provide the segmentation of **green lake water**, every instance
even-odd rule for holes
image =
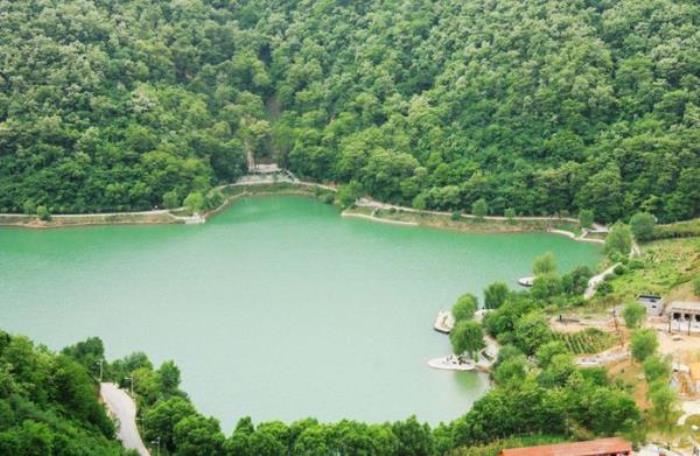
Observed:
[[[547,251],[555,252],[561,271],[582,264],[594,265],[601,257],[598,247],[547,234],[475,235],[421,228],[395,226],[339,217],[339,210],[309,199],[290,197],[245,199],[203,225],[127,226],[76,228],[38,231],[0,228],[0,328],[27,335],[55,350],[93,335],[103,339],[110,359],[138,350],[146,352],[156,364],[171,358],[181,367],[184,388],[202,412],[220,418],[225,432],[230,432],[237,419],[250,414],[255,421],[279,419],[289,421],[313,415],[324,422],[347,418],[378,422],[415,416],[432,424],[462,415],[489,386],[484,374],[439,371],[428,368],[425,361],[449,353],[448,338],[431,330],[437,311],[450,307],[461,292],[479,294],[492,281],[503,280],[514,286],[517,278],[528,274],[533,258]]]

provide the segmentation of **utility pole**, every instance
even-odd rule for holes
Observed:
[[[159,456],[160,452],[160,446],[161,438],[162,437],[158,436],[150,443],[156,445],[156,456]]]
[[[129,380],[130,382],[130,392],[133,399],[134,397],[134,378],[132,377],[125,377],[125,380]]]

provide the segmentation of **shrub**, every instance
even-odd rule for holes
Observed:
[[[507,208],[504,212],[504,216],[506,217],[507,221],[510,224],[514,224],[515,222],[516,211],[512,208]]]
[[[594,214],[592,210],[584,209],[582,210],[581,210],[579,214],[579,218],[580,224],[582,228],[591,228],[594,222]]]
[[[207,210],[212,210],[217,208],[223,204],[224,198],[223,194],[220,191],[216,190],[209,193],[205,199],[205,206]]]
[[[599,284],[596,290],[596,294],[600,296],[605,296],[609,294],[613,291],[613,287],[611,283],[608,281],[603,281],[603,282]]]
[[[545,300],[561,294],[563,290],[562,281],[556,274],[550,274],[539,275],[535,279],[532,288],[532,296],[539,300]]]
[[[535,276],[543,275],[552,274],[556,272],[556,261],[554,256],[552,252],[548,252],[544,254],[535,258],[532,269]]]
[[[204,207],[204,196],[199,192],[192,192],[185,198],[184,203],[185,207],[190,211],[194,213],[200,212]]]
[[[180,199],[177,190],[172,190],[165,193],[162,198],[163,206],[168,209],[178,208],[180,204]]]
[[[451,215],[451,219],[452,221],[456,221],[460,220],[461,216],[461,213],[458,211],[453,211]]]
[[[624,275],[627,271],[627,268],[623,265],[617,265],[613,270],[614,274],[620,276],[620,275]]]
[[[485,308],[490,309],[496,309],[500,307],[506,300],[510,292],[508,287],[505,283],[501,282],[495,282],[488,286],[484,291],[484,304]]]
[[[335,195],[332,193],[324,193],[319,197],[320,201],[326,204],[333,204],[335,201]]]
[[[425,193],[420,193],[413,198],[412,202],[412,206],[414,209],[421,210],[425,210],[427,206],[427,197]]]
[[[629,261],[628,266],[629,269],[636,270],[643,269],[644,267],[644,262],[638,259],[633,259]]]
[[[35,214],[36,212],[36,205],[34,201],[30,199],[27,200],[23,202],[23,212],[28,215]]]
[[[351,181],[350,183],[340,186],[336,196],[336,200],[340,207],[344,209],[353,206],[355,202],[362,194],[362,187],[360,183],[356,181]]]
[[[613,226],[605,241],[605,245],[604,249],[606,254],[611,258],[615,258],[615,255],[628,256],[631,248],[632,238],[630,229],[625,225],[617,223]]]
[[[480,220],[484,218],[488,213],[488,205],[485,199],[481,198],[472,204],[472,214],[476,216]]]
[[[639,212],[632,216],[630,220],[630,229],[636,238],[641,241],[652,239],[654,235],[656,224],[656,218],[651,214],[644,212]]]
[[[453,306],[452,313],[454,317],[457,322],[470,319],[474,316],[474,314],[478,307],[478,301],[476,297],[472,294],[466,293],[459,297],[457,301]]]
[[[631,329],[637,328],[641,323],[646,315],[646,307],[640,303],[634,302],[630,302],[625,305],[622,311],[622,314],[625,321],[626,326]]]
[[[51,214],[47,207],[43,205],[41,205],[36,208],[36,212],[40,219],[44,221],[50,221],[51,219]]]
[[[655,331],[651,329],[642,329],[634,332],[632,336],[630,345],[632,357],[639,362],[644,362],[647,358],[655,353],[659,345],[657,336]]]

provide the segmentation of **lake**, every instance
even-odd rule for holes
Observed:
[[[229,434],[239,417],[250,415],[254,420],[293,420],[311,416],[326,422],[349,418],[373,422],[400,419],[413,415],[433,424],[459,417],[489,388],[487,375],[430,370],[426,360],[450,353],[448,338],[431,329],[437,311],[451,306],[460,293],[471,292],[482,298],[482,289],[497,279],[515,286],[517,277],[528,275],[533,258],[547,251],[554,252],[561,271],[582,264],[595,265],[600,258],[600,247],[549,234],[465,234],[426,228],[395,226],[339,217],[339,209],[302,197],[267,197],[243,200],[203,225],[118,226],[42,230],[0,229],[0,327],[56,349],[94,335],[105,342],[108,358],[114,359],[135,351],[145,351],[156,364],[172,358],[182,370],[183,386],[201,412],[220,418],[224,431]]]

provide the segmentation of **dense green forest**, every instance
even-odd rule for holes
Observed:
[[[114,440],[114,425],[97,399],[97,384],[85,368],[69,356],[53,354],[43,347],[35,347],[31,341],[22,336],[11,336],[0,330],[0,454],[34,456],[57,455],[119,455],[125,453],[120,444]]]
[[[115,2],[104,0],[0,0],[0,212],[33,212],[41,205],[54,212],[126,210],[178,204],[192,191],[206,191],[215,184],[230,181],[245,172],[247,150],[261,159],[276,160],[303,177],[326,181],[358,183],[352,188],[384,200],[426,208],[466,210],[483,197],[491,213],[550,214],[592,209],[599,221],[614,221],[642,208],[666,222],[700,215],[700,5],[694,0],[543,0],[527,2],[516,0],[285,0],[132,0]]]

